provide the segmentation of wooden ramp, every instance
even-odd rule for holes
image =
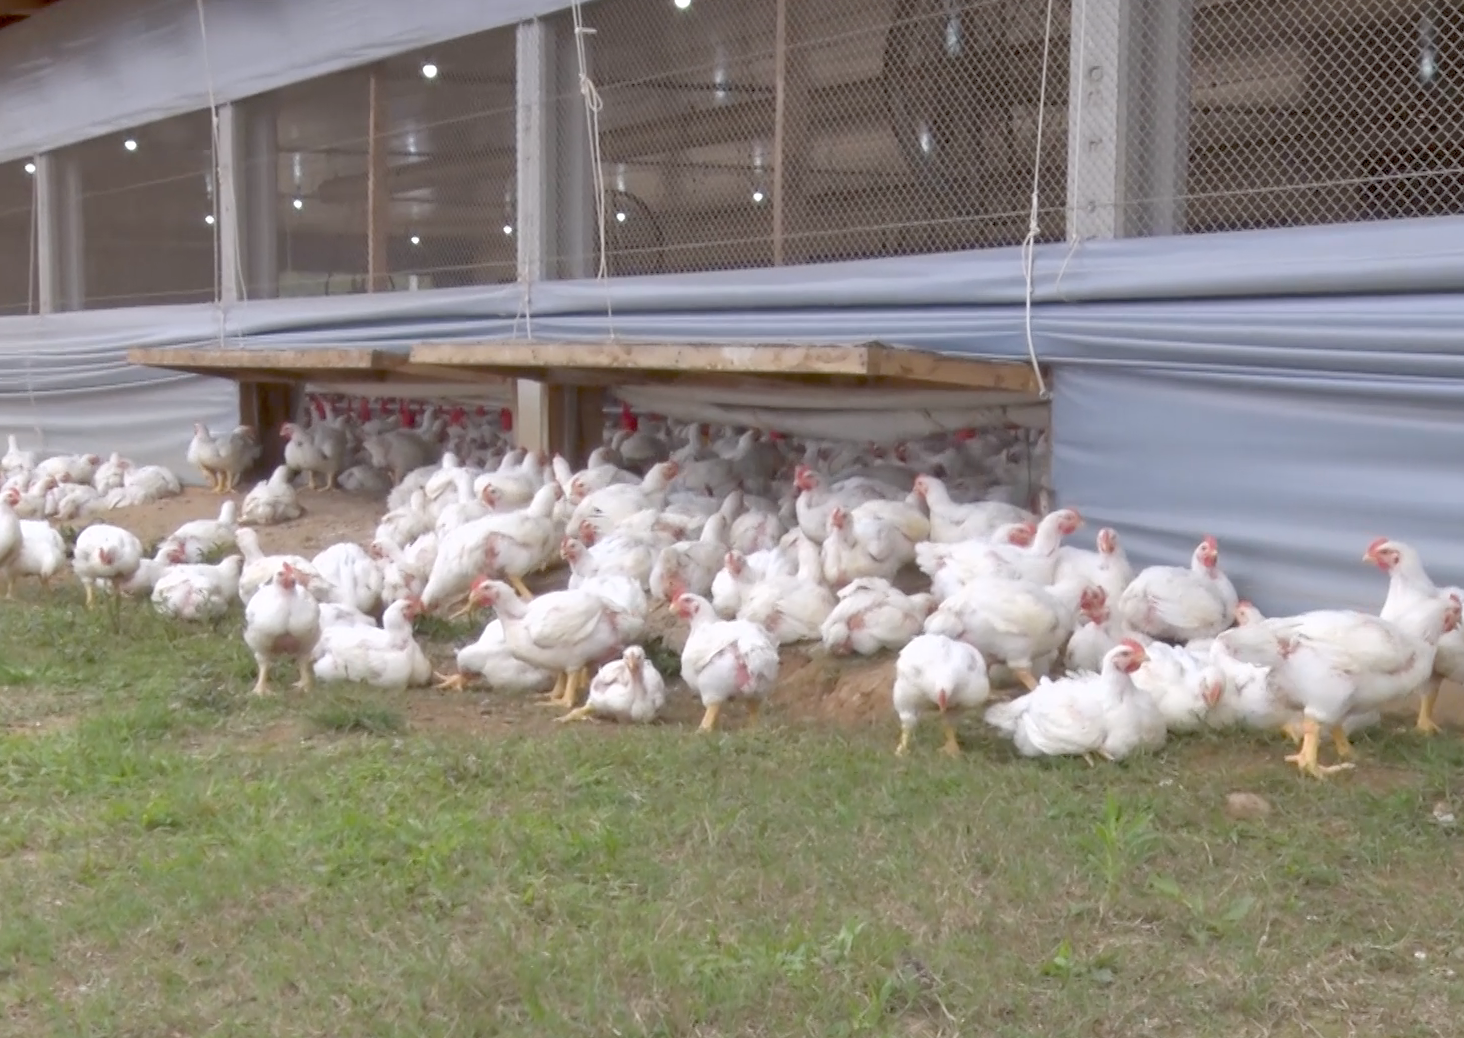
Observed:
[[[781,343],[709,344],[657,342],[516,342],[424,343],[413,347],[409,356],[414,367],[473,371],[554,384],[600,386],[678,382],[727,386],[756,384],[771,379],[793,383],[868,387],[979,389],[1035,396],[1041,388],[1036,374],[1027,362],[979,360],[893,347],[877,342],[847,345],[816,345]]]

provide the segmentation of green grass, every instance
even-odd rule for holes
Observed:
[[[1464,1006],[1463,836],[1433,819],[1434,803],[1453,798],[1464,750],[1454,735],[1426,743],[1404,733],[1359,740],[1363,768],[1326,784],[1300,780],[1279,763],[1284,748],[1265,740],[1207,738],[1173,743],[1162,755],[1120,766],[1023,762],[968,721],[964,760],[935,754],[936,732],[923,732],[910,759],[893,757],[894,724],[866,733],[783,724],[775,703],[767,728],[700,737],[680,723],[643,729],[550,725],[544,711],[525,705],[519,724],[494,728],[432,723],[433,692],[397,696],[351,688],[251,698],[252,665],[231,618],[219,636],[171,627],[130,606],[119,638],[68,591],[49,604],[0,604],[0,845],[0,1033],[7,1035],[691,1035],[1303,1036],[1454,1034]],[[1234,789],[1257,791],[1274,805],[1263,821],[1231,822],[1221,805]]]

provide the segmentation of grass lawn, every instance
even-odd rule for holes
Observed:
[[[251,701],[252,665],[232,617],[218,633],[180,631],[129,605],[120,637],[70,589],[0,607],[0,1027],[5,1035],[352,1035],[694,1035],[1305,1036],[1458,1034],[1464,1011],[1464,908],[1460,829],[1434,817],[1464,765],[1464,742],[1399,734],[1358,739],[1362,768],[1325,784],[1301,780],[1282,764],[1280,743],[1243,737],[1177,740],[1160,757],[1091,769],[1080,761],[1028,763],[966,721],[964,760],[940,757],[932,725],[907,761],[894,758],[895,725],[859,730],[782,725],[774,702],[765,729],[698,736],[680,723],[639,730],[593,725],[553,727],[542,709],[510,704],[488,725],[434,722],[434,691],[395,696],[344,688]],[[1268,817],[1235,822],[1222,809],[1233,790],[1257,792],[1273,805]]]

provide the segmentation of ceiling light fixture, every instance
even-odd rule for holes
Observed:
[[[423,63],[420,70],[423,77],[430,80],[436,78],[439,72],[438,65],[429,61]]]
[[[688,10],[691,4],[691,0],[673,0],[675,7],[680,10]]]
[[[412,245],[415,246],[420,245],[421,241],[420,236],[416,235],[412,235],[409,240]]]
[[[505,224],[503,227],[503,234],[512,236],[514,228],[511,224]]]
[[[299,210],[303,209],[303,201],[300,197],[293,198],[293,205],[294,209]]]
[[[215,217],[211,214],[207,214],[204,218],[204,222],[208,225],[212,226],[215,222]]]
[[[756,188],[752,193],[752,199],[755,204],[759,204],[763,202],[765,196],[762,190]]]
[[[37,169],[35,162],[26,162],[24,166],[24,170],[27,175],[34,175]]]
[[[136,140],[128,137],[123,143],[123,147],[130,152],[135,152],[138,147]]]
[[[615,218],[617,222],[621,223],[625,222],[627,218],[625,212],[621,211],[616,211]]]

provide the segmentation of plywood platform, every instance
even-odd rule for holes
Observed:
[[[1026,362],[979,360],[893,347],[877,342],[847,345],[817,345],[782,343],[708,344],[656,342],[518,342],[426,343],[412,347],[410,356],[413,366],[464,369],[566,385],[610,385],[683,381],[730,386],[769,379],[850,386],[982,389],[1034,396],[1040,390],[1037,375]]]
[[[492,373],[454,368],[437,368],[415,364],[408,353],[360,347],[327,347],[279,349],[147,348],[129,350],[129,363],[225,378],[244,383],[306,383],[325,386],[376,384],[467,384],[503,386],[505,379]]]

